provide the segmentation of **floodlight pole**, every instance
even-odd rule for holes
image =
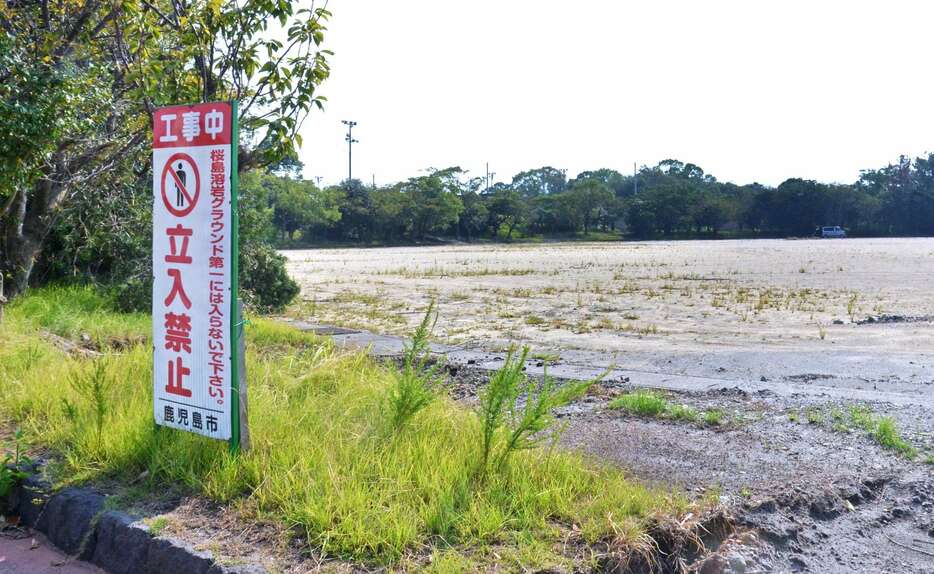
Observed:
[[[633,178],[634,190],[633,195],[637,195],[638,193],[638,182],[637,175],[638,175],[636,162],[634,162],[633,165]]]
[[[353,143],[359,143],[358,140],[353,139],[352,132],[353,127],[357,125],[356,121],[343,120],[342,123],[348,126],[348,130],[344,140],[348,142],[348,185],[352,179],[352,147]]]

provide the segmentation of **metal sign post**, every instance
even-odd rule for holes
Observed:
[[[242,320],[238,297],[238,267],[237,166],[238,132],[236,101],[161,108],[154,112],[153,157],[153,274],[154,415],[156,424],[230,442],[231,453],[239,452],[246,418],[241,412],[242,372]]]

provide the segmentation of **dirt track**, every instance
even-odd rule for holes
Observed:
[[[729,572],[934,572],[934,466],[923,461],[934,452],[934,300],[934,240],[850,240],[662,243],[626,245],[580,245],[297,252],[290,254],[293,268],[303,279],[309,304],[293,313],[306,328],[335,323],[385,332],[406,333],[429,296],[440,301],[439,338],[460,345],[437,345],[436,352],[447,356],[456,383],[452,394],[470,403],[490,370],[502,364],[502,347],[510,341],[529,342],[549,356],[529,362],[528,373],[539,374],[547,363],[554,376],[584,379],[612,367],[599,392],[562,413],[568,424],[563,443],[620,465],[646,481],[677,484],[697,492],[718,487],[739,528],[752,530],[754,536],[728,543],[720,552]],[[639,386],[669,390],[671,401],[703,410],[722,409],[726,421],[718,426],[640,418],[607,408],[612,398]],[[876,417],[893,416],[903,437],[921,453],[913,461],[884,448],[850,419],[854,404]],[[402,341],[353,329],[334,338],[348,345],[369,345],[376,354],[393,355]]]

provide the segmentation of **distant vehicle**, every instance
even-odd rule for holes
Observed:
[[[825,226],[820,228],[820,236],[823,238],[844,238],[847,236],[845,230],[839,226]]]

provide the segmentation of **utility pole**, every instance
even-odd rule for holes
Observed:
[[[371,174],[372,176],[372,188],[375,189],[376,189],[375,178],[375,174]]]
[[[490,179],[489,162],[486,162],[486,190],[488,193],[490,186]]]
[[[633,167],[633,176],[634,190],[634,194],[635,196],[638,192],[638,188],[637,171],[636,162],[634,162]]]
[[[321,188],[320,187],[321,181],[322,180],[322,176],[314,176],[314,180],[315,179],[317,183],[317,187]]]
[[[343,120],[342,123],[348,126],[348,130],[344,140],[348,142],[348,185],[352,179],[352,147],[353,143],[359,143],[358,140],[353,139],[352,132],[353,127],[357,125],[356,121]]]

